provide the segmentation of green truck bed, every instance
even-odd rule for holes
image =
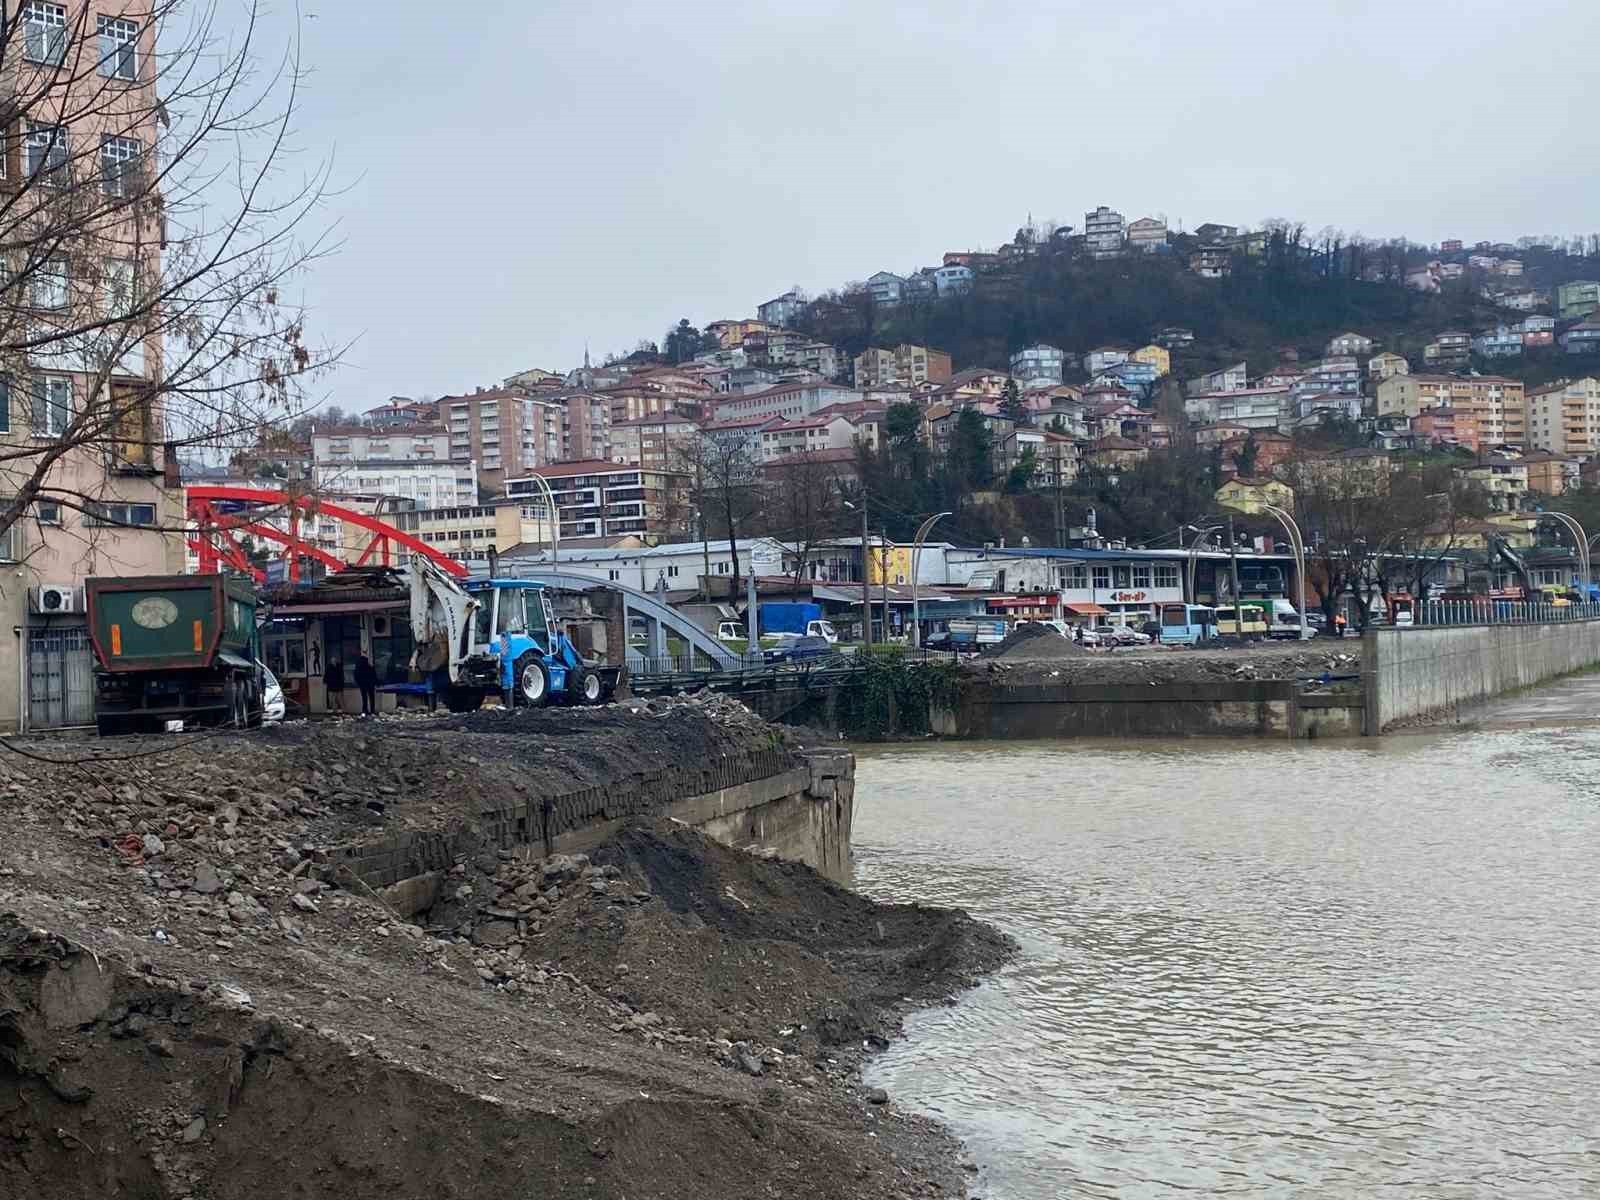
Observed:
[[[250,581],[214,574],[87,579],[86,588],[90,635],[100,667],[112,673],[210,668],[221,660],[239,666],[251,665],[255,657],[257,599]]]

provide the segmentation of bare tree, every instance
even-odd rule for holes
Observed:
[[[40,506],[79,510],[93,527],[120,523],[101,507],[109,478],[158,474],[181,449],[228,451],[257,443],[264,429],[286,426],[304,407],[304,383],[338,356],[307,344],[302,310],[285,291],[301,271],[332,247],[315,223],[328,186],[325,164],[292,176],[291,132],[301,78],[294,47],[271,62],[260,55],[257,8],[247,4],[242,28],[224,33],[210,0],[147,0],[127,6],[75,3],[15,6],[0,35],[0,80],[6,105],[0,138],[0,365],[8,423],[0,432],[0,535]]]
[[[737,600],[740,568],[737,542],[741,532],[760,506],[756,454],[752,440],[738,432],[713,432],[708,432],[675,446],[672,453],[673,469],[688,477],[691,498],[699,514],[702,529],[709,529],[715,522],[726,539],[731,569],[729,580],[729,599]]]
[[[813,552],[839,534],[844,521],[843,482],[846,474],[839,463],[813,452],[802,452],[786,456],[763,469],[766,482],[763,510],[765,534],[793,543],[796,555],[793,579],[797,589],[802,586],[806,567]]]

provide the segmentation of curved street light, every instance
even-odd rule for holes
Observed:
[[[1304,544],[1300,529],[1292,516],[1287,510],[1264,502],[1261,508],[1279,521],[1289,535],[1292,550],[1295,558],[1298,588],[1300,635],[1301,640],[1306,639],[1308,628],[1306,601],[1306,569]]]
[[[1578,561],[1579,572],[1578,591],[1585,600],[1588,596],[1588,587],[1591,576],[1590,541],[1582,525],[1568,514],[1550,511],[1538,513],[1538,516],[1554,520],[1569,532],[1573,539]]]
[[[1191,524],[1184,527],[1197,531],[1196,536],[1190,545],[1186,548],[1187,560],[1187,583],[1186,602],[1192,604],[1197,603],[1196,588],[1196,580],[1197,552],[1203,543],[1223,527],[1219,525],[1197,525]]]
[[[913,538],[911,568],[913,601],[913,621],[912,628],[913,648],[921,648],[919,578],[921,549],[929,532],[938,521],[953,514],[947,511],[935,514],[925,519],[919,526]]]

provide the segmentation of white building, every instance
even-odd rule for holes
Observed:
[[[1044,384],[1057,385],[1062,383],[1066,357],[1065,352],[1060,348],[1043,343],[1039,343],[1023,348],[1010,356],[1011,373],[1023,388]]]
[[[704,543],[700,541],[663,543],[652,547],[561,549],[558,560],[561,571],[605,582],[614,582],[646,592],[695,588],[700,575],[725,576],[733,574],[726,539]],[[741,574],[748,569],[752,550],[760,550],[767,559],[781,559],[784,573],[793,571],[796,556],[792,547],[770,538],[736,539]],[[533,547],[524,555],[502,556],[502,565],[512,570],[548,563],[548,549]]]
[[[715,403],[713,419],[719,422],[750,416],[779,416],[788,419],[803,418],[828,405],[861,400],[861,394],[850,388],[825,382],[802,381],[785,384],[746,394],[729,394]]]
[[[942,298],[967,292],[973,288],[974,274],[970,267],[960,264],[950,264],[935,269],[933,274],[937,295]]]
[[[1112,367],[1128,361],[1130,357],[1130,351],[1112,347],[1100,347],[1090,351],[1082,360],[1084,369],[1092,378]]]
[[[1102,205],[1092,212],[1086,213],[1084,228],[1085,249],[1095,258],[1114,257],[1121,254],[1123,250],[1126,228],[1123,215]]]
[[[416,507],[433,508],[477,503],[478,494],[477,466],[473,460],[412,460],[369,459],[361,460],[317,462],[313,468],[313,480],[320,493],[357,493],[400,498],[414,502]]]

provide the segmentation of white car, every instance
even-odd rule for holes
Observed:
[[[263,686],[263,700],[262,721],[264,725],[284,721],[286,714],[286,701],[279,682],[272,672],[262,664],[258,664],[262,672]]]
[[[1113,625],[1099,627],[1098,632],[1101,643],[1123,646],[1145,645],[1151,641],[1149,635],[1125,626]]]

